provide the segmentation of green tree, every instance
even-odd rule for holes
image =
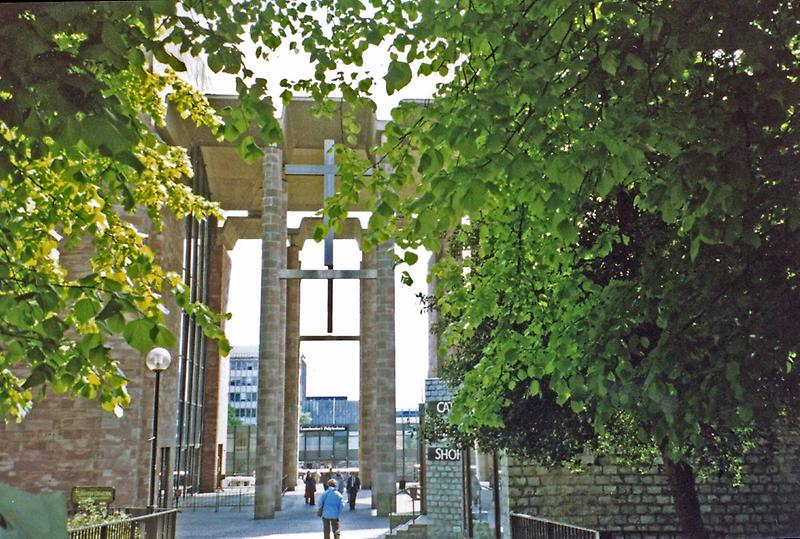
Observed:
[[[162,210],[199,219],[218,214],[217,207],[192,193],[183,180],[192,173],[185,150],[163,144],[151,127],[162,124],[166,111],[161,95],[200,125],[218,129],[221,121],[203,98],[170,70],[158,75],[148,68],[148,53],[180,70],[180,62],[165,51],[166,39],[158,39],[154,22],[164,18],[168,3],[143,5],[82,3],[50,5],[21,4],[0,6],[0,46],[6,52],[0,59],[0,287],[0,416],[21,420],[46,389],[98,400],[102,407],[119,415],[130,400],[126,387],[127,380],[110,353],[107,337],[117,332],[141,353],[153,346],[173,347],[176,337],[165,327],[163,293],[175,294],[178,304],[196,319],[211,337],[222,339],[218,316],[199,303],[192,303],[179,275],[163,271],[155,262],[153,254],[127,216],[143,211],[160,227]],[[68,273],[60,255],[90,244],[92,255],[82,273]]]
[[[174,294],[180,307],[197,321],[209,336],[221,340],[223,354],[228,348],[216,316],[202,304],[190,302],[188,291],[177,274],[163,271],[128,216],[142,211],[160,228],[163,211],[199,219],[219,215],[217,207],[191,192],[184,180],[193,173],[185,149],[167,145],[155,132],[165,121],[165,99],[182,115],[236,145],[241,155],[250,162],[262,156],[260,145],[278,142],[282,134],[266,92],[268,82],[245,67],[240,46],[246,34],[257,46],[256,57],[265,58],[292,35],[293,48],[308,51],[317,67],[314,81],[283,82],[287,100],[293,90],[310,90],[319,101],[339,86],[367,89],[370,83],[332,73],[338,62],[356,64],[369,43],[377,43],[385,36],[378,21],[362,24],[363,9],[351,12],[346,1],[332,10],[330,20],[340,30],[332,37],[325,33],[318,11],[324,4],[284,1],[246,0],[233,6],[227,0],[226,1],[86,2],[66,4],[21,3],[0,5],[0,47],[8,52],[0,57],[0,357],[0,417],[22,419],[47,389],[98,400],[105,409],[120,414],[129,401],[125,376],[109,353],[108,336],[121,333],[130,345],[142,352],[154,345],[172,347],[176,337],[165,327],[163,294]],[[212,71],[235,75],[240,98],[238,106],[214,112],[207,100],[176,74],[186,70],[184,58],[201,57]],[[68,273],[60,257],[78,246],[91,245],[92,255],[85,273]],[[353,44],[349,36],[370,31],[369,41]],[[254,122],[259,128],[259,140],[245,133]]]
[[[236,74],[241,105],[225,112],[218,132],[252,160],[281,135],[262,79],[253,77],[238,48],[245,30],[262,59],[282,43],[307,53],[316,70],[311,81],[280,81],[285,100],[297,92],[310,92],[322,114],[340,106],[326,99],[338,90],[347,104],[343,132],[348,143],[359,129],[354,117],[360,107],[371,107],[375,78],[360,68],[368,48],[384,44],[390,57],[382,85],[392,94],[418,75],[439,74],[450,78],[430,103],[403,103],[385,129],[386,144],[363,161],[341,144],[338,150],[345,187],[325,208],[334,227],[366,187],[373,209],[367,246],[394,238],[402,248],[422,245],[436,252],[463,232],[476,236],[470,253],[443,253],[433,273],[438,279],[437,307],[444,320],[443,346],[458,349],[481,333],[479,361],[465,375],[451,416],[465,434],[502,427],[519,391],[584,417],[601,437],[622,421],[640,442],[662,454],[683,529],[689,536],[705,536],[694,487],[694,469],[740,451],[741,442],[798,417],[797,337],[800,323],[797,263],[800,216],[797,121],[800,18],[793,0],[750,0],[731,7],[725,1],[451,0],[384,1],[316,0],[309,2],[243,0],[232,9],[226,2],[142,3],[4,7],[0,40],[11,54],[0,63],[2,142],[0,173],[4,233],[2,261],[2,375],[0,403],[6,413],[24,414],[33,389],[50,380],[87,396],[102,390],[101,401],[125,403],[117,388],[102,389],[116,374],[101,343],[108,332],[123,331],[135,347],[165,338],[158,308],[162,282],[142,284],[154,272],[144,250],[124,247],[129,233],[104,248],[98,230],[127,229],[114,208],[146,207],[155,219],[162,206],[202,214],[214,211],[179,187],[185,159],[153,137],[142,117],[160,122],[157,93],[171,86],[176,105],[203,124],[217,124],[203,100],[170,74],[155,76],[145,69],[145,52],[179,72],[184,66],[174,51],[205,58],[212,71]],[[100,243],[94,276],[76,286],[54,265],[50,238],[61,243],[87,236]],[[24,381],[7,368],[20,363],[31,368]],[[254,121],[262,139],[243,135]],[[67,182],[62,191],[42,180]],[[163,193],[180,192],[185,204]],[[38,214],[63,208],[56,218]],[[95,322],[97,333],[82,327]]]
[[[229,427],[234,426],[239,426],[243,424],[242,419],[235,415],[235,410],[233,406],[229,404],[228,406],[227,421]]]
[[[421,1],[406,6],[407,26],[389,20],[393,54],[385,80],[390,92],[407,84],[414,73],[451,73],[453,78],[429,104],[405,103],[394,115],[383,151],[393,169],[393,176],[373,175],[373,243],[394,235],[401,246],[423,245],[435,251],[463,230],[477,238],[469,253],[444,253],[433,274],[440,279],[436,305],[445,321],[442,344],[451,349],[466,345],[482,330],[480,360],[463,376],[451,419],[466,434],[509,427],[504,420],[515,409],[519,392],[554,403],[588,419],[598,437],[622,425],[643,445],[660,453],[683,531],[694,538],[706,536],[694,486],[694,471],[706,467],[729,468],[747,444],[787,421],[796,425],[800,381],[795,367],[800,321],[798,278],[800,216],[797,117],[800,43],[796,2],[778,0],[741,2],[734,11],[726,2],[689,1],[599,2],[565,1],[497,2]],[[353,196],[344,191],[340,204],[328,207],[335,217]],[[351,165],[351,184],[360,188],[360,162]],[[403,185],[413,186],[411,196],[398,196]]]

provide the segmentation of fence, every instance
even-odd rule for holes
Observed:
[[[600,532],[600,539],[684,539],[689,537],[680,531],[667,531],[645,530],[643,531],[610,531]],[[724,539],[725,533],[715,530],[707,530],[709,539]]]
[[[194,511],[195,510],[206,510],[213,509],[215,512],[221,509],[241,511],[243,508],[252,507],[255,503],[255,487],[249,487],[229,488],[211,493],[205,493],[191,494],[175,498],[175,504],[176,508]]]
[[[81,527],[68,531],[68,539],[174,539],[176,530],[176,518],[178,511],[173,509],[160,511],[105,524]]]
[[[226,475],[252,475],[255,469],[256,453],[256,426],[239,425],[237,426],[229,427],[227,433],[226,456]]]
[[[600,539],[682,539],[683,535],[679,532],[649,531],[611,531],[609,532],[601,532]]]
[[[512,513],[511,517],[512,539],[600,539],[600,534],[598,531],[579,527],[559,522],[516,513]]]

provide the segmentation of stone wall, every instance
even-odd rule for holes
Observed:
[[[517,459],[509,458],[510,504],[513,511],[570,523],[603,531],[635,530],[675,531],[678,527],[666,479],[657,467],[645,473],[639,473],[614,463],[609,459],[600,459],[580,473],[573,473],[563,469],[550,469]],[[741,487],[732,487],[728,481],[716,477],[697,481],[704,521],[708,529],[720,532],[726,537],[737,538],[760,536],[797,536],[800,531],[800,440],[787,438],[770,458],[764,451],[748,455]]]
[[[428,537],[440,539],[463,538],[463,523],[464,519],[463,508],[462,478],[463,474],[461,461],[447,461],[431,460],[427,452],[428,448],[446,447],[445,443],[426,444],[424,488],[423,492],[426,500],[428,524],[427,531]],[[426,403],[445,401],[451,401],[451,391],[443,380],[437,379],[427,379],[425,383],[425,397]]]
[[[129,380],[128,389],[133,402],[121,419],[103,410],[97,401],[48,392],[45,401],[37,403],[21,424],[0,422],[0,481],[33,492],[63,491],[69,501],[72,486],[110,486],[116,489],[115,507],[144,507],[148,494],[151,424],[152,420],[154,376],[145,368],[143,357],[125,343],[121,336],[115,335],[106,341]],[[166,217],[162,233],[154,232],[147,217],[141,212],[126,218],[140,230],[151,234],[148,242],[165,269],[180,270],[183,232],[182,223]],[[172,350],[173,365],[161,375],[159,427],[159,447],[170,447],[174,444],[178,369],[176,365],[177,350]],[[87,240],[61,255],[62,264],[76,276],[86,271],[88,259],[94,247]],[[168,319],[169,328],[178,334],[180,317],[172,299],[167,296],[166,301],[172,313]]]

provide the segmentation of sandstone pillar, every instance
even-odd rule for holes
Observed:
[[[372,474],[374,454],[375,431],[374,426],[375,388],[375,324],[376,279],[360,279],[360,308],[359,377],[359,475],[361,480],[362,488],[372,489]],[[362,252],[362,258],[361,269],[375,269],[375,250],[367,252]]]
[[[294,491],[298,480],[299,393],[300,313],[300,287],[301,281],[297,279],[291,279],[286,281],[286,294],[285,387],[283,470],[287,478],[288,490]],[[287,249],[287,269],[300,269],[299,253],[301,248],[296,245],[290,245]]]
[[[375,428],[375,449],[373,467],[372,494],[378,516],[386,516],[395,509],[396,465],[395,359],[395,306],[393,252],[393,241],[377,247],[376,256],[377,277],[376,281],[375,344],[375,404],[374,408]]]
[[[280,503],[279,497],[282,459],[279,450],[278,433],[283,429],[283,415],[279,413],[283,395],[283,376],[286,363],[281,353],[285,343],[284,321],[281,316],[281,286],[278,271],[282,269],[286,248],[285,206],[282,173],[282,153],[279,148],[270,147],[265,149],[263,164],[262,210],[262,260],[257,420],[255,506],[254,519],[273,518]]]
[[[276,382],[280,394],[276,395],[276,413],[278,420],[278,426],[275,435],[277,439],[276,455],[277,467],[276,481],[274,485],[275,493],[275,511],[281,510],[282,502],[284,468],[283,464],[284,442],[284,427],[283,422],[285,406],[285,375],[286,347],[287,281],[282,279],[279,282],[280,299],[279,303],[280,309],[280,332],[278,336],[280,368]],[[288,193],[288,183],[283,180],[281,168],[281,211],[280,211],[282,238],[280,253],[280,269],[287,268],[287,252],[286,247],[288,238],[287,229]]]
[[[428,356],[429,360],[427,378],[437,378],[439,374],[438,349],[439,343],[440,331],[438,327],[439,320],[438,309],[428,308]],[[428,297],[436,297],[437,292],[436,287],[438,279],[433,278],[428,285]],[[431,276],[431,271],[438,260],[437,253],[432,253],[428,263],[427,274]]]

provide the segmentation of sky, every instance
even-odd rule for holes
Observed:
[[[424,399],[424,380],[427,376],[428,358],[428,335],[427,314],[422,313],[416,293],[427,293],[426,270],[430,253],[419,252],[420,260],[412,267],[398,266],[395,273],[396,353],[396,401],[398,409],[416,408]],[[260,240],[240,240],[231,252],[232,268],[228,310],[233,315],[226,325],[226,333],[233,346],[258,344],[259,296],[253,293],[253,286],[260,282]],[[358,342],[310,342],[301,343],[301,353],[307,361],[307,396],[346,396],[351,399],[358,399]],[[283,77],[291,79],[310,75],[312,71],[306,54],[282,50],[269,62],[256,62],[252,53],[253,47],[244,46],[249,64],[258,77],[266,77],[271,83],[274,102],[280,105],[278,82]],[[301,335],[326,335],[326,282],[322,280],[309,280],[301,282]],[[359,286],[356,280],[336,281],[334,288],[334,335],[354,335],[359,333]],[[391,97],[380,91],[373,97],[378,106],[377,119],[388,119],[392,108],[402,99],[423,99],[432,97],[440,77],[414,80],[408,86]],[[235,94],[235,79],[231,76],[212,73],[195,65],[190,75],[205,92],[216,94]],[[335,241],[334,267],[338,269],[358,269],[361,255],[354,240]],[[302,269],[322,269],[323,265],[322,245],[309,241],[300,253]],[[388,64],[388,55],[374,52],[365,57],[365,69],[374,70],[378,83]],[[399,283],[403,269],[408,269],[415,283],[410,287]],[[301,215],[289,214],[289,227],[296,227]],[[366,221],[363,215],[359,215],[365,227]]]
[[[425,273],[428,255],[422,253],[421,258],[413,267],[399,266],[395,275],[396,349],[396,402],[399,409],[415,408],[418,403],[423,401],[423,386],[428,364],[428,343],[427,314],[420,312],[419,300],[414,296],[418,292],[427,293]],[[252,293],[253,283],[260,283],[260,240],[240,240],[231,252],[232,268],[228,310],[234,315],[226,324],[226,334],[233,345],[254,345],[258,343],[259,296]],[[308,341],[301,344],[301,351],[307,362],[307,396],[346,396],[351,399],[358,399],[358,363],[359,351],[357,342],[324,342]],[[326,335],[326,280],[307,280],[301,282],[301,335]],[[335,281],[334,290],[334,335],[359,335],[359,286],[356,280]],[[358,269],[360,254],[354,240],[337,240],[334,249],[334,266],[338,269]],[[309,240],[301,252],[302,269],[323,269],[322,246]],[[410,287],[398,282],[401,269],[408,269],[414,279],[414,284]]]

